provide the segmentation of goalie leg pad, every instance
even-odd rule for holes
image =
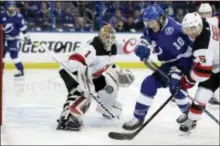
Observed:
[[[64,82],[68,92],[69,92],[69,94],[72,89],[77,87],[78,85],[77,81],[76,81],[63,69],[62,68],[59,72],[60,75]],[[73,74],[76,75],[76,73]]]
[[[113,114],[119,118],[121,117],[122,113],[122,104],[119,102],[115,102],[110,110]],[[103,116],[110,119],[110,116],[105,113],[103,113]],[[97,109],[98,112],[100,109]]]
[[[76,95],[71,95],[73,96],[69,96],[65,104],[64,105],[63,110],[60,117],[58,121],[59,123],[57,129],[61,129],[70,130],[79,131],[83,126],[83,115],[85,114],[89,107],[91,102],[91,98],[86,98]]]
[[[107,108],[113,112],[116,116],[120,117],[122,112],[122,105],[118,102],[116,101],[118,96],[118,87],[117,83],[112,77],[107,74],[106,74],[102,76],[102,80],[96,80],[96,82],[95,86],[100,85],[104,85],[103,82],[103,81],[105,82],[105,86],[99,91],[98,92],[98,96],[99,96],[101,101],[106,107]],[[98,112],[104,115],[104,116],[108,116],[102,109],[99,105],[97,105],[96,110]],[[98,81],[102,82],[103,83],[98,84],[100,83]]]

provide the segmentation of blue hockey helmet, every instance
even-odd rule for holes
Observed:
[[[16,2],[12,1],[6,1],[4,4],[4,6],[6,10],[10,7],[12,7],[10,6],[16,7]]]
[[[156,20],[159,20],[160,16],[162,16],[164,13],[164,11],[159,5],[155,4],[154,5],[150,5],[144,10],[143,15],[143,19],[144,23],[146,21]]]

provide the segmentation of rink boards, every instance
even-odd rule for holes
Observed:
[[[33,43],[34,42],[39,42],[54,52],[58,59],[62,61],[66,60],[70,54],[74,52],[74,50],[78,48],[85,43],[91,40],[98,33],[29,33]],[[118,49],[117,52],[118,55],[114,57],[114,61],[122,68],[145,68],[144,64],[140,62],[137,56],[133,53],[135,47],[138,43],[141,33],[118,33],[116,36],[117,40],[116,44]],[[38,47],[31,45],[23,44],[21,41],[19,44],[20,54],[20,58],[24,63],[25,68],[42,68],[47,69],[54,68],[58,68],[59,66],[52,58],[51,56],[47,54],[44,50]],[[6,69],[10,69],[14,68],[13,63],[7,53],[6,62]]]

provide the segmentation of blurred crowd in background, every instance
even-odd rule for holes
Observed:
[[[22,14],[25,19],[28,26],[29,31],[51,31],[66,32],[64,31],[73,32],[87,32],[96,31],[104,24],[109,23],[113,25],[115,29],[119,32],[138,32],[143,31],[144,27],[142,20],[142,13],[144,9],[148,5],[155,3],[159,4],[165,11],[166,15],[167,15],[180,22],[181,22],[184,16],[187,12],[191,12],[196,11],[201,3],[201,1],[161,1],[157,2],[153,1],[92,1],[23,1],[16,1],[17,5],[18,11]],[[220,11],[220,3],[216,1],[210,2],[212,7],[214,15],[219,15]],[[0,1],[1,7],[1,11],[4,11],[3,3]]]

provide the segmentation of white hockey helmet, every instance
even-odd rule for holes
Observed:
[[[188,29],[194,27],[195,27],[198,35],[201,33],[203,26],[202,18],[200,16],[197,12],[192,12],[194,13],[189,13],[185,15],[182,21],[182,25],[183,29]]]
[[[212,13],[212,8],[210,4],[208,3],[202,3],[199,8],[198,11],[199,13],[203,13],[208,12]]]

